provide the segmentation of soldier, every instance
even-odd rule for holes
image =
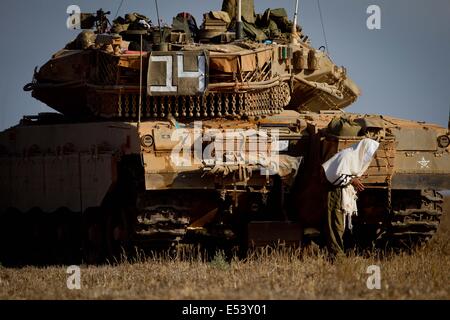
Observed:
[[[365,172],[368,168],[379,146],[378,142],[371,139],[365,138],[358,143],[350,147],[339,152],[322,165],[323,180],[327,185],[328,198],[327,203],[327,215],[325,231],[328,250],[333,257],[344,254],[344,248],[343,237],[347,223],[350,231],[352,227],[351,222],[351,216],[357,214],[356,193],[364,190],[364,186],[359,179]]]

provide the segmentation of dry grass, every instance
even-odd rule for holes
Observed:
[[[229,264],[219,255],[211,262],[198,261],[193,257],[184,260],[151,258],[144,261],[132,263],[123,263],[117,266],[89,267],[81,267],[82,290],[68,290],[66,286],[67,275],[65,267],[8,269],[0,267],[0,299],[450,299],[449,275],[450,259],[450,201],[447,201],[446,210],[438,235],[425,247],[419,249],[411,255],[405,253],[381,258],[374,254],[369,257],[353,255],[339,260],[333,264],[328,261],[324,254],[311,251],[300,256],[297,252],[282,249],[270,254],[263,252],[244,261],[234,260]],[[382,286],[381,290],[369,290],[366,286],[367,276],[367,267],[374,264],[381,266]]]

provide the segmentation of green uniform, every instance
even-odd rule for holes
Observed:
[[[328,192],[327,211],[327,219],[325,229],[326,238],[327,242],[327,246],[330,253],[335,256],[339,255],[344,254],[344,248],[343,237],[345,229],[344,218],[343,211],[341,210],[342,196],[342,188],[338,187],[330,187]]]

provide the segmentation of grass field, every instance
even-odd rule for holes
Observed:
[[[329,262],[323,253],[311,250],[302,254],[291,250],[281,249],[271,255],[263,252],[244,261],[234,260],[229,264],[219,255],[210,262],[199,261],[193,257],[189,259],[171,259],[148,258],[144,261],[132,263],[123,263],[117,266],[88,267],[81,265],[81,290],[69,290],[66,284],[68,275],[65,267],[9,269],[0,267],[0,299],[450,299],[449,273],[450,263],[450,201],[447,197],[446,210],[438,234],[428,245],[411,254],[405,253],[380,257],[375,253],[368,257],[353,254],[334,263]],[[381,272],[381,289],[369,290],[365,284],[370,275],[366,273],[369,265],[379,265]]]

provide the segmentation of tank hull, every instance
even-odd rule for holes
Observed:
[[[337,136],[328,133],[327,125],[336,115],[286,111],[277,116],[266,117],[257,121],[231,120],[225,123],[214,119],[199,122],[185,123],[167,120],[135,122],[49,123],[25,123],[0,133],[1,156],[0,210],[3,214],[2,226],[18,219],[31,230],[40,230],[40,236],[28,241],[45,244],[40,237],[61,234],[66,240],[72,235],[76,242],[66,241],[85,261],[94,262],[120,253],[122,249],[140,248],[144,250],[167,248],[180,243],[218,243],[245,248],[284,241],[290,244],[299,245],[315,234],[319,234],[325,218],[324,193],[318,179],[320,164],[337,152],[359,141],[363,136]],[[448,150],[425,139],[422,147],[416,142],[414,150],[405,150],[410,148],[395,124],[402,122],[408,133],[415,132],[417,136],[431,133],[435,139],[446,133],[445,128],[390,118],[376,132],[380,136],[381,145],[369,169],[362,179],[367,189],[360,195],[359,216],[355,220],[355,242],[361,245],[383,240],[394,246],[407,239],[417,241],[427,240],[436,232],[442,212],[442,196],[429,190],[450,188],[450,156]],[[208,144],[232,133],[233,144],[237,142],[235,133],[269,131],[274,135],[276,128],[279,132],[278,137],[286,147],[277,155],[282,163],[287,159],[299,159],[291,163],[287,175],[281,170],[269,174],[263,170],[268,168],[258,163],[238,162],[218,163],[216,157],[208,157]],[[182,164],[177,157],[183,148],[174,153],[178,145],[189,151]],[[195,145],[200,138],[200,156],[195,156]],[[371,116],[345,114],[356,119],[366,119]],[[250,151],[246,147],[235,150],[248,155]],[[249,143],[249,136],[244,135],[242,141]],[[54,217],[60,223],[47,223]],[[7,232],[4,237],[18,236]],[[386,224],[388,217],[394,217],[390,223]]]

